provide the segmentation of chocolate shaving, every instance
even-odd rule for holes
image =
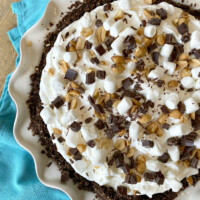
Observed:
[[[105,113],[103,108],[100,104],[97,104],[93,105],[93,106],[96,112],[101,113],[105,114],[103,113]]]
[[[167,141],[167,145],[170,146],[178,146],[180,143],[180,141],[178,137],[171,137],[173,138],[169,138]]]
[[[114,134],[112,130],[108,129],[104,131],[106,132],[105,133],[107,137],[107,138],[112,139],[114,136]]]
[[[156,43],[152,43],[154,44],[149,45],[148,49],[148,53],[150,53],[154,51],[154,50],[158,48],[157,44]]]

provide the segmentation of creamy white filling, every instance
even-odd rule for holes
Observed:
[[[87,140],[100,138],[99,131],[93,124],[98,120],[93,120],[92,125],[83,124],[81,129],[78,133],[74,133],[68,126],[74,121],[80,121],[84,122],[87,118],[93,116],[93,109],[88,110],[91,106],[88,101],[88,96],[93,95],[96,89],[100,89],[109,93],[114,93],[121,85],[122,80],[130,76],[130,72],[134,70],[135,66],[134,63],[127,64],[123,73],[117,76],[113,74],[110,66],[113,64],[111,58],[114,54],[118,55],[122,53],[122,44],[127,35],[136,34],[135,30],[129,28],[132,26],[138,29],[144,17],[144,9],[155,10],[159,8],[164,8],[168,14],[168,18],[162,21],[160,26],[147,25],[144,32],[147,37],[154,37],[156,30],[158,35],[164,33],[169,33],[174,35],[179,43],[182,43],[181,36],[178,32],[176,27],[172,24],[172,20],[180,17],[182,10],[166,3],[162,3],[158,5],[146,5],[143,0],[133,0],[129,1],[121,0],[112,3],[113,10],[108,12],[108,20],[102,6],[97,8],[90,13],[86,13],[81,19],[73,23],[60,32],[54,46],[48,54],[47,59],[47,63],[43,71],[40,86],[40,97],[44,106],[41,116],[47,125],[50,134],[52,135],[54,127],[63,131],[61,135],[54,135],[57,138],[61,136],[65,139],[65,143],[59,143],[57,139],[53,140],[57,147],[59,153],[69,162],[71,157],[65,153],[70,147],[74,148],[79,144],[86,144]],[[191,123],[189,119],[187,124],[180,124],[180,120],[168,119],[170,124],[174,123],[169,130],[165,130],[165,133],[161,138],[154,135],[143,135],[143,130],[133,121],[130,129],[131,147],[135,147],[137,151],[134,156],[145,154],[147,157],[147,169],[151,171],[160,171],[164,174],[165,178],[164,184],[160,186],[152,182],[148,182],[142,177],[141,182],[133,185],[124,183],[124,175],[122,169],[113,167],[108,167],[106,163],[106,156],[110,156],[113,145],[118,138],[114,137],[110,148],[101,150],[97,144],[94,148],[87,146],[86,151],[82,153],[84,159],[73,162],[72,167],[82,176],[91,181],[95,181],[100,185],[112,186],[116,191],[118,186],[126,186],[128,189],[128,194],[133,195],[133,191],[137,191],[142,195],[146,194],[150,197],[156,193],[162,193],[170,189],[177,193],[181,189],[182,185],[180,181],[184,178],[198,173],[198,169],[188,168],[176,163],[180,158],[175,148],[169,148],[166,144],[166,140],[171,137],[184,135],[192,131]],[[76,53],[66,53],[65,48],[71,39],[78,38],[83,28],[92,27],[94,31],[98,28],[95,26],[96,16],[104,22],[104,26],[106,30],[110,30],[111,35],[118,37],[112,45],[113,49],[101,56],[96,55],[100,61],[105,61],[107,66],[92,64],[90,60],[91,56],[89,52],[85,50],[82,57],[74,68],[74,62],[77,60]],[[165,105],[171,109],[176,109],[177,105],[180,100],[186,104],[186,112],[189,114],[199,109],[198,104],[200,101],[200,94],[182,91],[177,92],[168,88],[163,93],[163,88],[159,88],[157,85],[148,82],[143,78],[141,94],[145,96],[147,100],[152,100],[155,104],[155,108],[148,111],[154,120],[160,116],[159,109],[159,105]],[[65,96],[68,90],[69,82],[64,78],[64,74],[60,68],[59,60],[64,60],[68,63],[70,68],[78,71],[77,83],[84,83],[85,92],[79,100],[76,109],[69,110],[67,101],[61,108],[52,110],[49,107],[52,101],[58,96]],[[170,45],[166,45],[162,48],[159,62],[168,72],[168,74],[164,73],[163,68],[157,68],[148,75],[152,79],[157,78],[166,81],[172,79],[180,80],[180,78],[174,70],[174,64],[166,61],[173,49]],[[189,53],[192,48],[200,48],[200,23],[194,17],[190,16],[189,29],[192,34],[191,39],[184,47],[185,53]],[[106,80],[97,79],[92,85],[85,84],[85,78],[89,68],[106,71]],[[187,88],[194,88],[199,79],[197,75],[199,68],[194,68],[190,82],[187,80],[182,80],[182,84]],[[114,110],[114,114],[120,113],[125,115],[132,105],[128,97]],[[118,10],[124,10],[128,15],[126,16],[127,24],[122,21],[115,22],[113,19]],[[157,161],[154,157],[161,156],[164,152],[168,152],[172,161],[169,161],[165,164]],[[154,141],[154,148],[145,148],[138,139],[143,137]],[[94,48],[97,44],[95,33],[87,38],[93,45],[92,50],[96,52]],[[49,69],[53,69],[55,75],[49,76]],[[144,62],[149,65],[153,62],[145,58]],[[69,31],[69,36],[63,40],[63,36]],[[196,145],[199,149],[199,137]],[[192,93],[195,97],[191,99]],[[134,84],[130,87],[134,88]],[[83,105],[85,107],[80,110]],[[139,39],[137,35],[134,36]]]

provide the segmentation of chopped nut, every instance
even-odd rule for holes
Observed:
[[[58,63],[60,66],[61,70],[65,73],[66,73],[68,68],[69,68],[68,64],[63,60],[59,60]]]
[[[195,120],[195,112],[190,114],[190,118],[193,120]]]
[[[115,146],[115,148],[121,151],[126,147],[126,141],[124,139],[120,139],[118,140],[117,140],[114,146]]]
[[[136,160],[137,161],[137,165],[136,169],[138,173],[143,174],[145,172],[146,168],[146,159],[144,155],[139,155]]]
[[[106,65],[106,62],[104,61],[100,61],[101,66],[102,65]]]
[[[78,151],[81,153],[85,152],[86,148],[86,145],[82,144],[78,144],[77,147]]]
[[[189,56],[185,53],[182,53],[178,58],[179,61],[184,61],[188,60]]]
[[[177,67],[178,69],[187,67],[188,66],[188,62],[186,61],[177,61],[176,65],[177,63]]]
[[[119,135],[120,137],[124,135],[126,132],[125,128],[124,130],[123,128],[119,133]]]
[[[133,156],[136,151],[137,150],[133,147],[132,147],[128,149],[127,156],[129,158]]]
[[[122,19],[124,16],[125,15],[123,10],[118,10],[115,14],[114,19],[117,20]]]
[[[193,59],[189,60],[189,65],[192,67],[199,67],[200,65],[200,60],[196,59]]]
[[[69,103],[71,101],[71,97],[67,92],[65,96],[65,101]]]
[[[54,134],[56,134],[60,135],[62,132],[60,129],[56,128],[52,128]]]
[[[185,18],[189,18],[189,14],[187,12],[183,11],[181,15],[181,17]]]
[[[99,43],[101,43],[105,41],[106,35],[106,31],[104,27],[102,26],[98,28],[96,34],[97,39]]]
[[[138,121],[141,123],[145,123],[149,122],[152,118],[151,115],[147,114],[140,116],[140,118],[138,118]]]
[[[95,56],[95,54],[93,50],[90,50],[89,52],[91,56]]]
[[[135,99],[131,99],[134,104],[138,106],[142,105],[141,104],[140,102]]]
[[[184,162],[183,160],[183,164],[185,167],[189,167],[190,165],[190,161],[189,160],[185,160]]]
[[[74,89],[79,89],[79,85],[72,81],[71,83],[71,87]]]
[[[181,72],[181,77],[183,78],[187,76],[191,76],[192,74],[191,75],[191,70],[188,68],[184,68]]]
[[[155,122],[150,123],[147,127],[146,129],[147,131],[148,132],[152,134],[157,132],[156,131],[158,130],[158,122],[155,121]]]
[[[172,24],[173,22],[173,25],[177,27],[178,25],[178,23],[179,19],[175,18],[177,19],[173,19]]]
[[[122,73],[125,69],[122,64],[114,64],[112,67],[112,69],[113,73],[117,75]]]
[[[164,34],[161,34],[157,36],[156,41],[158,45],[164,46],[165,42],[165,38]]]
[[[106,93],[105,98],[105,102],[107,102],[111,97],[112,96],[108,93]]]
[[[71,96],[76,97],[80,97],[80,92],[75,90],[71,90],[67,93]]]
[[[69,43],[73,46],[75,47],[76,46],[76,42],[73,40],[72,39]]]
[[[182,114],[179,110],[175,109],[177,110],[174,110],[169,113],[169,117],[171,117],[175,119],[180,119],[182,115]]]
[[[194,184],[192,176],[188,177],[186,179],[189,185],[193,185]]]
[[[75,109],[77,106],[77,99],[72,99],[71,102],[70,109]]]
[[[136,51],[135,52],[135,56],[140,58],[144,56],[145,56],[146,52],[146,48],[142,47],[137,47]]]
[[[99,113],[94,110],[94,115],[98,118],[102,120],[105,120],[106,118],[105,114]]]
[[[156,0],[145,0],[145,3],[150,4],[150,5],[156,2]]]
[[[138,107],[137,105],[134,105],[132,106],[130,111],[132,112],[130,113],[135,113],[137,111]]]
[[[192,159],[195,155],[196,157],[196,155],[198,151],[199,150],[195,149],[192,151],[191,157]]]
[[[137,183],[140,183],[141,181],[141,177],[140,176],[136,174]]]
[[[111,146],[113,142],[111,139],[107,138],[104,138],[100,139],[100,143],[99,141],[100,147],[101,149],[106,148],[104,149],[109,149]]]
[[[155,13],[153,13],[153,12],[146,9],[144,10],[144,14],[147,18],[149,20],[154,17]]]
[[[76,48],[77,50],[81,50],[84,49],[85,45],[85,39],[81,37],[79,37],[77,41]]]
[[[200,161],[200,149],[198,149],[197,153],[197,157]]]
[[[123,56],[114,56],[111,58],[114,63],[119,64],[120,62],[120,64],[124,63],[124,59]]]
[[[179,82],[175,80],[172,80],[168,82],[168,87],[173,88],[177,87],[179,83]]]
[[[114,101],[113,106],[116,110],[118,105],[121,101],[119,100],[115,100],[117,101]]]
[[[162,127],[159,127],[156,132],[156,134],[158,137],[162,137],[164,133],[163,131],[164,130],[160,128]]]
[[[142,40],[141,40],[137,38],[135,40],[137,44],[141,45],[142,44]]]
[[[93,96],[94,99],[97,99],[99,96],[99,90],[97,89],[95,89]]]
[[[144,45],[145,47],[149,47],[153,40],[150,38],[144,37],[143,39]]]
[[[76,48],[73,46],[69,46],[68,51],[69,52],[76,52]]]
[[[168,117],[168,115],[167,114],[163,114],[159,117],[158,121],[160,124],[164,124],[166,121]]]
[[[86,37],[87,37],[93,34],[93,29],[91,28],[83,28],[81,32],[81,36]]]
[[[49,68],[48,73],[51,77],[52,76],[54,75],[54,70],[51,68]]]
[[[139,27],[137,31],[137,35],[139,36],[144,35],[144,28],[143,27]]]
[[[32,44],[32,42],[31,41],[27,41],[26,45],[28,46],[26,47],[30,47]]]
[[[181,25],[183,23],[188,24],[188,19],[187,18],[183,18],[183,17],[178,20],[178,25]]]

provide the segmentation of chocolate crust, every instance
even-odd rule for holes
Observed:
[[[77,20],[86,12],[90,12],[95,8],[101,5],[115,1],[115,0],[86,0],[82,3],[78,1],[69,8],[73,11],[67,13],[63,18],[56,26],[57,27],[56,31],[48,34],[44,42],[44,50],[41,59],[40,63],[35,69],[35,73],[30,76],[31,82],[31,87],[32,87],[29,98],[27,102],[29,109],[31,122],[28,129],[32,129],[33,135],[38,135],[40,144],[44,147],[44,150],[48,158],[52,159],[57,165],[62,174],[69,174],[69,178],[73,180],[74,184],[81,190],[90,191],[96,193],[97,199],[104,200],[167,200],[174,200],[178,195],[178,193],[172,192],[172,190],[167,191],[161,194],[156,194],[151,198],[144,195],[140,196],[119,196],[111,187],[100,186],[96,183],[87,180],[75,172],[71,166],[57,151],[56,146],[52,143],[47,127],[40,116],[40,113],[42,109],[42,105],[41,100],[39,94],[39,87],[42,71],[46,64],[46,58],[47,54],[53,46],[57,37],[58,33],[64,29],[68,25]],[[169,0],[164,1],[170,3],[188,12],[200,20],[200,11],[196,11],[192,10],[189,6],[182,6]],[[192,177],[195,185],[200,179],[200,169],[199,173]],[[185,178],[182,182],[183,186],[181,190],[182,191],[189,186]],[[161,0],[157,0],[156,3],[165,2]]]

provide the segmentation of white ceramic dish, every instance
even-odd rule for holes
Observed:
[[[56,165],[52,164],[49,168],[45,166],[49,163],[49,159],[46,156],[41,154],[42,146],[38,142],[38,136],[32,136],[32,132],[27,129],[30,122],[29,111],[26,105],[26,100],[28,99],[29,93],[31,89],[30,84],[30,76],[34,71],[34,67],[38,65],[43,51],[43,41],[48,32],[54,30],[55,26],[51,27],[49,31],[46,29],[51,21],[55,24],[59,21],[61,12],[66,13],[66,8],[70,6],[76,0],[50,0],[44,15],[41,20],[25,33],[21,40],[20,48],[21,56],[20,62],[18,67],[15,71],[11,78],[9,86],[9,91],[12,98],[16,105],[17,113],[15,122],[14,127],[14,135],[17,142],[26,150],[31,154],[34,160],[35,164],[36,172],[39,179],[44,185],[60,190],[66,193],[73,200],[94,200],[95,195],[91,193],[78,190],[77,188],[71,181],[66,184],[60,184],[60,173]],[[196,199],[191,193],[191,189],[187,189],[177,200],[199,200],[198,195]],[[200,184],[192,190],[197,191],[200,196]],[[199,0],[194,0],[193,2],[197,3],[198,7],[200,8],[200,4]],[[28,40],[32,42],[32,44],[29,48],[27,45]],[[192,1],[188,0],[186,3]],[[180,2],[182,0],[176,0]]]

